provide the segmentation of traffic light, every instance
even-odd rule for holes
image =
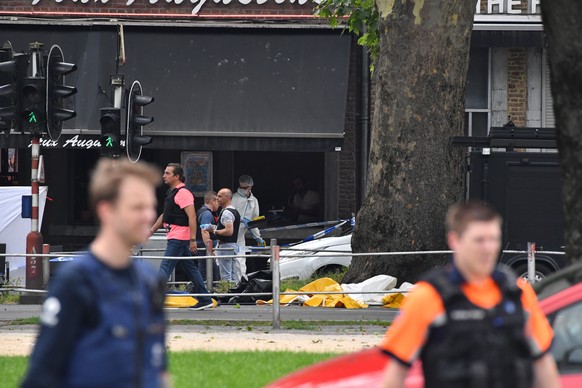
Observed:
[[[120,108],[100,108],[101,114],[100,120],[101,128],[101,156],[117,157],[121,154],[120,137]]]
[[[153,122],[154,118],[143,115],[143,107],[153,102],[155,97],[142,95],[142,88],[140,82],[135,80],[128,94],[126,132],[126,150],[129,160],[135,163],[138,161],[141,155],[142,146],[152,143],[152,137],[143,135],[143,126]]]
[[[18,98],[21,110],[20,117],[23,133],[39,134],[46,131],[46,77],[26,77],[21,80]]]
[[[68,120],[76,116],[76,111],[64,108],[64,99],[77,93],[77,89],[72,86],[65,85],[65,76],[77,70],[77,65],[64,62],[64,56],[61,48],[57,45],[53,45],[48,53],[46,74],[47,80],[47,85],[46,89],[47,95],[47,128],[49,136],[53,140],[58,140],[62,130],[63,121]]]
[[[18,79],[25,76],[27,60],[27,56],[20,54],[13,55],[12,46],[7,42],[0,51],[0,131],[6,131],[8,134],[12,128],[20,130],[20,122],[18,112],[20,111],[18,97]]]

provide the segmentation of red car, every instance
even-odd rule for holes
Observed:
[[[563,388],[577,388],[582,387],[582,263],[578,263],[554,275],[547,278],[536,286],[541,307],[548,318],[553,328],[555,336],[552,346],[552,353],[558,365],[561,383]],[[377,348],[346,355],[323,362],[293,373],[269,385],[268,388],[289,388],[293,387],[310,388],[341,388],[362,387],[371,388],[380,386],[384,370],[389,359]],[[421,363],[417,361],[409,371],[405,384],[405,388],[420,388],[424,386]]]

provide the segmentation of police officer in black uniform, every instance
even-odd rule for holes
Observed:
[[[29,367],[22,384],[22,388],[45,387],[164,387],[168,380],[166,369],[163,281],[148,263],[132,260],[130,253],[133,246],[145,242],[149,236],[149,228],[156,215],[156,200],[154,188],[159,182],[159,171],[145,164],[103,159],[98,163],[90,184],[90,198],[100,224],[100,229],[88,252],[62,267],[52,280],[42,310],[40,333],[29,361]]]

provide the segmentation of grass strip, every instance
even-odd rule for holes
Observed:
[[[300,368],[337,356],[335,353],[324,353],[274,352],[259,352],[255,351],[241,352],[218,352],[197,351],[193,352],[169,352],[169,367],[175,387],[225,387],[243,387],[248,388],[261,387]],[[2,387],[10,388],[18,386],[25,373],[27,365],[27,357],[0,357],[0,369],[2,373]]]
[[[281,325],[283,329],[294,330],[312,330],[319,327],[334,326],[351,326],[355,327],[376,326],[387,327],[392,323],[387,321],[374,320],[330,321],[315,321],[293,320],[287,321],[282,321]],[[169,326],[177,325],[215,327],[268,327],[272,326],[272,321],[253,321],[241,320],[237,321],[227,320],[206,320],[184,319],[173,319],[168,321]],[[1,326],[37,325],[41,323],[38,317],[26,318],[0,322]]]

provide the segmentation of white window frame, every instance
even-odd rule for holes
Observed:
[[[489,134],[491,123],[491,91],[492,83],[491,70],[492,60],[491,49],[489,46],[488,51],[487,78],[488,76],[487,85],[487,108],[479,109],[465,109],[465,113],[468,113],[467,136],[473,136],[473,126],[472,128],[473,120],[473,113],[487,113],[487,135]]]
[[[551,93],[550,76],[550,72],[548,60],[547,55],[547,48],[544,48],[542,55],[542,127],[555,127],[555,115],[553,111],[553,101]],[[552,111],[550,114],[548,111],[548,104],[552,104]]]

